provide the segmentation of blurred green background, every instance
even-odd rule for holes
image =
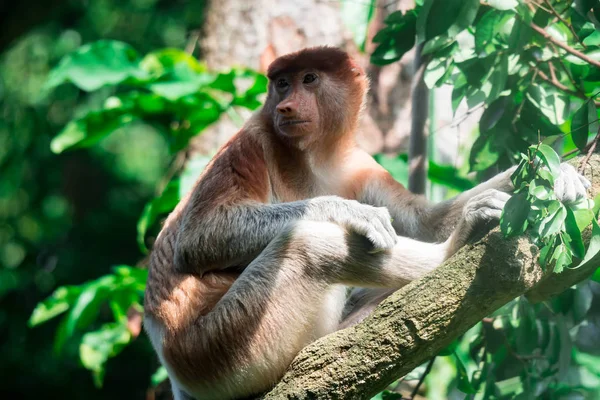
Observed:
[[[102,38],[126,41],[142,53],[158,48],[171,47],[184,48],[189,31],[199,28],[203,18],[204,1],[108,0],[0,4],[0,14],[12,20],[0,23],[0,91],[0,398],[6,399],[67,397],[72,399],[145,398],[151,375],[159,366],[146,338],[137,340],[109,363],[102,390],[95,389],[91,374],[81,367],[77,353],[79,343],[66,344],[64,357],[53,357],[53,342],[59,319],[30,330],[27,322],[35,305],[62,284],[78,284],[106,273],[112,265],[126,263],[135,266],[142,258],[136,243],[136,224],[145,204],[154,194],[156,182],[162,177],[170,159],[165,139],[158,131],[142,124],[129,125],[126,132],[117,132],[96,146],[59,155],[51,153],[50,141],[72,117],[98,105],[108,95],[103,89],[88,96],[73,85],[63,85],[48,95],[42,89],[51,68],[64,56],[82,45]]]

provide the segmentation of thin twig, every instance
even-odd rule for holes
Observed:
[[[546,74],[542,71],[538,69],[538,74],[541,79],[554,86],[558,89],[572,96],[577,97],[584,100],[590,99],[583,93],[576,91],[572,90],[557,80],[552,79]],[[600,101],[594,101],[594,104],[600,108]]]
[[[574,37],[584,48],[585,49],[587,49],[587,46],[582,42],[572,26],[573,25],[569,23],[560,15],[563,13],[558,13],[549,0],[544,0],[544,3],[548,6],[551,11],[550,14],[551,14],[558,18],[562,23],[568,27]]]
[[[550,74],[552,81],[558,81],[555,71],[555,67],[554,66],[550,60],[549,59],[547,63],[550,71]]]
[[[434,356],[428,363],[426,368],[412,392],[409,398],[409,400],[413,400],[417,395],[420,388],[423,383],[425,378],[429,373],[431,370],[436,358],[436,356]]]
[[[550,43],[550,45],[557,56],[556,59],[557,60],[567,76],[573,87],[579,92],[583,94],[584,94],[583,90],[581,90],[571,74],[571,73],[564,63],[564,62],[558,51],[557,47],[552,43]]]
[[[199,28],[198,30],[194,30],[190,32],[190,37],[187,44],[186,43],[185,52],[188,54],[193,54],[201,35]]]
[[[594,60],[588,56],[564,43],[558,40],[553,37],[541,27],[530,21],[529,25],[530,27],[550,42],[562,48],[569,53],[585,61],[590,64],[600,68],[600,62]]]
[[[578,169],[581,174],[595,150],[599,139],[600,139],[600,127],[598,131],[598,132],[591,145],[585,157],[581,162]]]

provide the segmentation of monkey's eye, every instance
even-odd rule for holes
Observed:
[[[276,81],[276,84],[277,88],[281,88],[281,89],[285,88],[290,85],[289,84],[285,79],[281,78]]]
[[[315,81],[317,78],[317,76],[313,73],[306,73],[308,74],[304,75],[303,82],[305,84],[311,83]]]

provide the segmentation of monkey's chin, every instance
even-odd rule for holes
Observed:
[[[300,139],[310,134],[310,122],[306,121],[307,122],[297,122],[293,124],[280,124],[278,127],[278,131],[280,135],[286,138],[291,139]]]

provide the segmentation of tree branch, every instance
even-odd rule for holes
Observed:
[[[569,53],[589,63],[590,64],[600,68],[600,62],[597,61],[589,57],[581,52],[558,40],[553,37],[549,34],[541,27],[532,22],[528,24],[531,28],[541,35],[547,40],[552,43],[562,48]]]
[[[264,399],[365,398],[369,398],[385,388],[392,382],[434,356],[476,323],[517,296],[526,294],[530,300],[539,301],[558,293],[591,275],[600,262],[600,256],[578,269],[567,269],[560,274],[544,272],[537,262],[537,248],[525,237],[506,240],[496,228],[479,241],[464,248],[438,268],[421,279],[402,288],[385,301],[362,323],[322,338],[307,347],[298,355],[281,381]],[[592,195],[600,191],[600,155],[594,154],[586,165],[585,174],[592,183]],[[571,161],[575,165],[581,161],[580,157]]]

